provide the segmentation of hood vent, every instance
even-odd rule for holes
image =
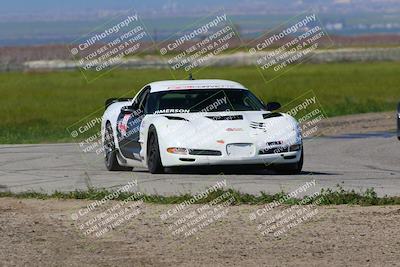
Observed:
[[[264,130],[265,132],[266,128],[266,123],[261,122],[257,122],[253,121],[250,123],[250,127],[254,129]]]
[[[228,116],[206,116],[207,118],[218,121],[227,120],[243,120],[243,116],[241,115],[232,115]]]
[[[267,113],[263,114],[263,119],[267,119],[277,117],[279,117],[284,116],[280,113],[274,112],[270,113]]]

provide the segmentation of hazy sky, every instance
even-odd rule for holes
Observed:
[[[10,1],[2,0],[0,12],[1,15],[6,15],[18,13],[26,13],[57,12],[71,12],[111,9],[123,9],[135,7],[137,9],[151,9],[155,11],[165,9],[182,8],[186,10],[193,8],[193,11],[200,8],[204,8],[219,7],[223,6],[227,8],[238,6],[250,7],[256,5],[262,5],[273,8],[279,7],[283,8],[296,5],[304,7],[316,5],[322,5],[337,2],[348,2],[351,0],[270,0],[266,1],[260,0],[145,0],[147,1],[139,0],[69,0],[65,1],[47,0],[14,0]],[[372,0],[364,0],[365,3]]]
[[[189,16],[198,15],[225,8],[229,14],[254,14],[293,13],[298,13],[310,8],[314,8],[321,12],[336,14],[346,13],[363,12],[380,14],[387,13],[398,15],[400,12],[400,0],[266,0],[154,0],[68,0],[64,1],[50,0],[1,0],[0,18],[3,22],[8,19],[19,18],[47,19],[62,18],[75,18],[80,15],[83,18],[90,18],[91,14],[101,14],[106,15],[113,12],[135,8],[140,14],[148,16]]]

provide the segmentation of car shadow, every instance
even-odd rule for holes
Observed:
[[[269,168],[261,167],[256,167],[246,165],[242,166],[231,166],[227,167],[221,166],[211,166],[203,167],[205,166],[188,167],[184,167],[166,168],[165,172],[168,174],[181,175],[189,174],[206,175],[214,175],[218,174],[223,175],[289,175],[293,176],[302,175],[318,175],[322,176],[337,175],[342,175],[339,173],[329,172],[303,171],[297,174],[289,174],[281,171],[277,171],[273,169]]]

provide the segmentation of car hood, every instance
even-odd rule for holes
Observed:
[[[158,117],[164,117],[163,122],[165,128],[162,132],[165,137],[178,144],[188,144],[198,147],[203,143],[216,142],[220,141],[226,143],[245,143],[263,141],[283,141],[291,139],[296,136],[298,129],[296,120],[287,114],[274,112],[262,111],[245,111],[241,112],[223,112],[201,113],[181,113],[154,115]]]

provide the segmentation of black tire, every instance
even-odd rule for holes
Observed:
[[[303,165],[304,159],[304,154],[303,147],[301,151],[301,156],[299,161],[297,163],[283,164],[276,165],[274,168],[278,173],[287,174],[297,174],[301,173]]]
[[[105,132],[103,147],[104,147],[105,161],[105,165],[108,171],[123,171],[132,170],[132,168],[119,165],[117,158],[119,151],[115,148],[115,144],[112,127],[110,122],[107,122]]]
[[[157,174],[164,173],[164,168],[162,164],[161,159],[159,147],[158,138],[156,130],[152,125],[149,131],[149,132],[147,148],[147,164],[149,171],[153,174]]]

